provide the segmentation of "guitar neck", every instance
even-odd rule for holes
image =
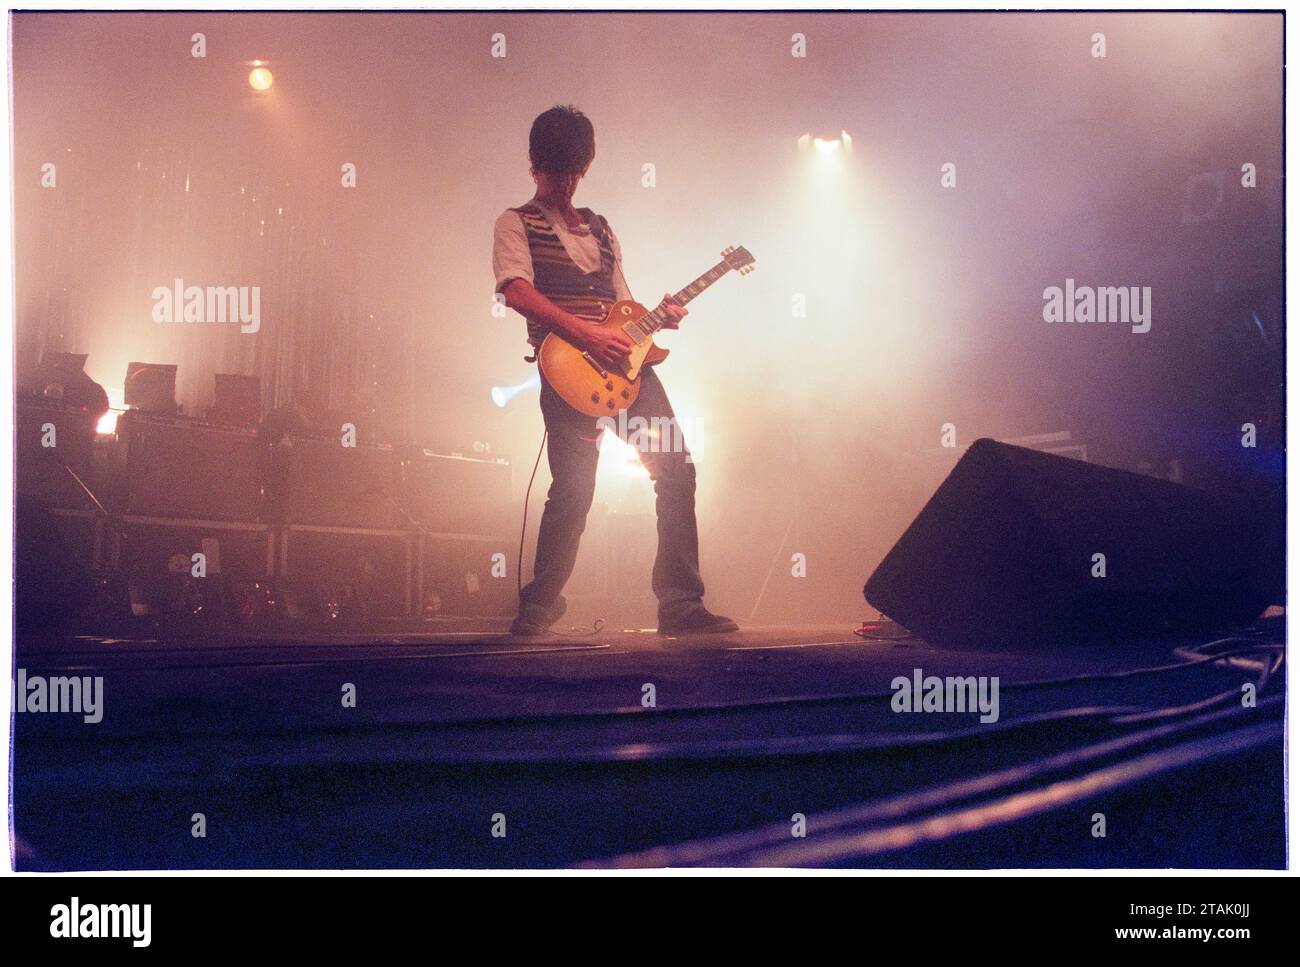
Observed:
[[[688,285],[673,295],[673,299],[680,304],[684,305],[692,300],[728,272],[730,267],[725,260],[720,262],[699,276]],[[667,320],[667,314],[657,307],[635,323],[648,336],[659,330]]]

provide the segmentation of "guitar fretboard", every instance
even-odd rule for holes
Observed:
[[[695,298],[731,269],[725,259],[698,277],[685,287],[674,294],[673,299],[683,305]],[[624,331],[639,344],[643,338],[651,336],[663,326],[668,316],[659,307],[639,319],[624,325]]]

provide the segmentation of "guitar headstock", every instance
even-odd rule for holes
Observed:
[[[730,269],[734,270],[743,275],[753,271],[755,259],[744,247],[729,246],[721,253],[724,260]]]

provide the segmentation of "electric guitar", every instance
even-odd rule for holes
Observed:
[[[652,337],[663,325],[668,316],[660,308],[650,311],[629,299],[614,304],[599,326],[621,328],[634,345],[614,370],[552,331],[543,339],[538,355],[543,375],[565,402],[578,411],[593,417],[612,415],[630,406],[639,395],[641,371],[663,361],[670,352],[654,345]],[[728,272],[734,270],[743,275],[753,270],[755,260],[745,248],[727,247],[721,261],[672,297],[683,306]]]

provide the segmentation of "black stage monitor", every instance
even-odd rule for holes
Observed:
[[[124,404],[129,407],[155,413],[174,414],[177,409],[175,394],[177,365],[129,362],[124,387]]]
[[[1274,536],[1262,531],[1267,518],[1245,503],[1169,482],[983,439],[973,444],[866,583],[865,596],[871,605],[929,641],[1000,649],[1025,644],[1057,644],[1079,639],[1115,642],[1126,636],[1201,631],[1248,623],[1273,601],[1266,552]]]

